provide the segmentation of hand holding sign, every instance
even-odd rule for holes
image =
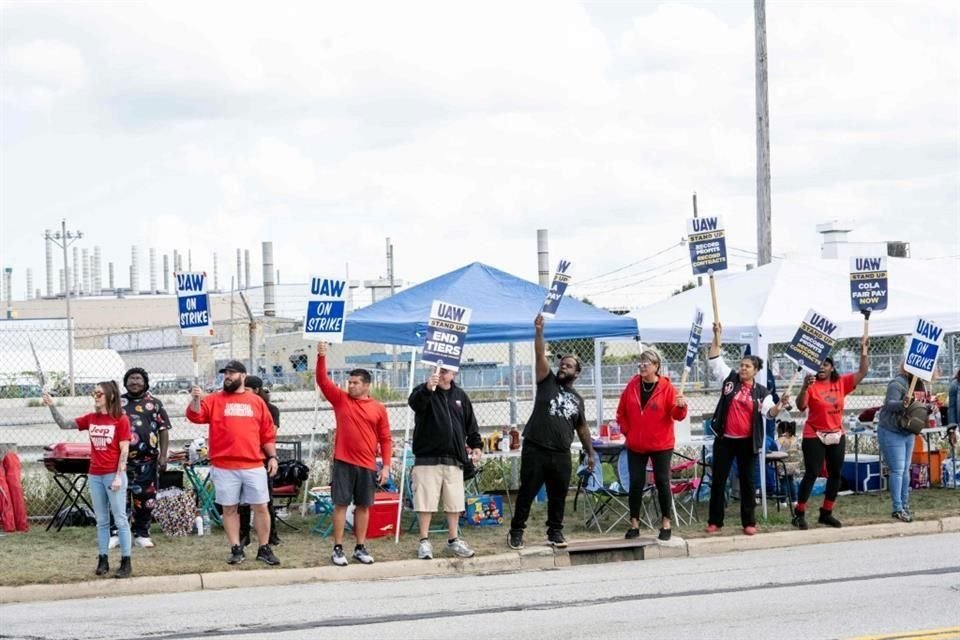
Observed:
[[[463,348],[472,312],[470,308],[456,305],[435,299],[432,305],[421,361],[437,367],[441,367],[453,371],[457,371],[463,354]]]

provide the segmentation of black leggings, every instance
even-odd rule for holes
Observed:
[[[827,481],[824,501],[831,503],[835,501],[840,486],[841,472],[845,454],[845,435],[843,435],[837,445],[825,445],[818,437],[808,438],[803,438],[802,444],[805,472],[799,488],[798,504],[805,505],[810,496],[814,483],[819,475],[825,460],[827,469]]]
[[[652,461],[654,481],[656,487],[661,517],[672,518],[671,485],[670,481],[671,463],[673,451],[671,449],[662,451],[642,453],[637,453],[628,450],[628,464],[630,477],[629,496],[629,505],[631,518],[638,519],[641,511],[643,494],[646,484],[648,459]]]
[[[752,437],[738,438],[717,437],[714,443],[712,476],[708,523],[720,527],[724,525],[725,505],[725,488],[733,461],[737,460],[740,491],[740,513],[742,526],[755,526],[755,503],[754,472],[757,456],[754,452]]]

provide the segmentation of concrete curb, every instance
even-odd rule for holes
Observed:
[[[137,577],[125,580],[101,580],[64,584],[39,584],[0,588],[0,604],[48,601],[82,598],[120,596],[324,582],[375,580],[452,575],[485,575],[498,573],[557,569],[571,567],[571,553],[543,546],[535,546],[523,550],[467,559],[401,560],[365,566],[354,564],[343,567],[328,566],[308,568],[270,569],[162,576]],[[834,529],[823,527],[802,531],[779,531],[752,536],[736,535],[678,540],[671,546],[650,544],[643,547],[643,560],[685,557],[702,557],[727,553],[815,544],[905,536],[960,532],[960,516],[909,523],[887,523]],[[622,559],[618,553],[601,554],[608,561]]]

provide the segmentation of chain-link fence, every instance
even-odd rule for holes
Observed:
[[[0,448],[15,446],[24,462],[24,486],[31,517],[51,516],[61,497],[42,461],[44,447],[58,442],[86,442],[87,434],[59,430],[40,401],[42,379],[54,393],[62,414],[71,418],[93,410],[90,392],[98,381],[121,379],[129,367],[142,367],[149,372],[151,391],[163,402],[171,418],[170,447],[172,452],[205,435],[207,427],[186,422],[185,411],[196,370],[199,384],[211,391],[223,383],[217,371],[228,359],[241,359],[272,388],[272,401],[281,409],[280,438],[303,442],[303,456],[319,462],[329,449],[327,434],[335,423],[329,404],[314,391],[315,345],[303,340],[298,320],[257,316],[253,321],[236,313],[236,320],[216,323],[214,337],[193,342],[173,326],[124,326],[122,312],[114,325],[107,316],[96,326],[68,327],[65,320],[0,321]],[[534,390],[533,343],[526,343],[467,345],[458,382],[472,399],[483,436],[512,425],[522,426],[531,412]],[[343,385],[348,371],[360,367],[372,371],[374,396],[385,403],[397,444],[413,419],[406,405],[412,360],[414,383],[422,382],[428,371],[408,349],[379,344],[349,343],[331,346],[327,360],[331,378]],[[614,418],[620,393],[636,371],[640,344],[634,341],[560,340],[547,344],[552,355],[575,353],[584,365],[576,387],[585,399],[589,425]],[[882,403],[886,385],[903,361],[904,336],[875,337],[871,339],[868,376],[846,403],[846,411],[852,415]],[[690,408],[689,424],[678,427],[679,438],[701,432],[703,419],[713,414],[720,382],[710,376],[704,348],[690,373],[686,392]],[[796,368],[782,356],[786,345],[778,344],[769,347],[777,389],[784,392]],[[833,354],[840,372],[856,371],[859,360],[859,339],[839,341]],[[950,334],[941,352],[939,369],[947,378],[960,367],[960,334]],[[662,344],[663,370],[677,384],[682,370],[685,344]],[[742,354],[743,345],[724,345],[724,355],[731,364]],[[946,391],[943,378],[933,391]],[[860,451],[872,450],[868,443]]]

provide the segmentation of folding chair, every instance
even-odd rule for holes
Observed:
[[[674,452],[675,457],[680,458],[680,462],[671,466],[671,499],[673,511],[673,521],[680,525],[688,525],[698,520],[695,509],[697,495],[701,480],[695,473],[693,477],[688,477],[682,474],[691,469],[696,470],[698,461],[681,454]]]
[[[642,493],[641,500],[641,510],[638,518],[640,523],[647,528],[654,529],[653,521],[654,523],[653,509],[656,509],[652,505],[655,488],[652,479],[652,470],[648,462],[646,479]],[[624,448],[620,453],[617,459],[617,473],[620,485],[622,489],[626,494],[629,500],[629,489],[631,481],[628,453]]]
[[[584,493],[584,505],[587,512],[585,524],[587,528],[595,526],[600,533],[608,533],[622,522],[629,521],[630,513],[629,506],[624,501],[630,494],[617,482],[604,485],[601,459],[598,454],[594,452],[594,468],[592,472],[588,471],[586,465],[581,463],[577,471],[578,476],[582,479],[582,486]],[[601,523],[601,519],[609,515],[613,521],[605,528]],[[621,453],[622,458],[626,453]]]
[[[282,477],[278,473],[278,478],[274,483],[271,489],[271,502],[276,514],[276,522],[280,523],[293,530],[300,530],[280,516],[277,510],[277,503],[281,503],[279,507],[288,512],[294,501],[298,499],[304,479],[296,478],[291,482],[289,477]],[[279,441],[275,442],[277,458],[279,464],[294,462],[303,464],[301,457],[302,445],[300,441]]]

